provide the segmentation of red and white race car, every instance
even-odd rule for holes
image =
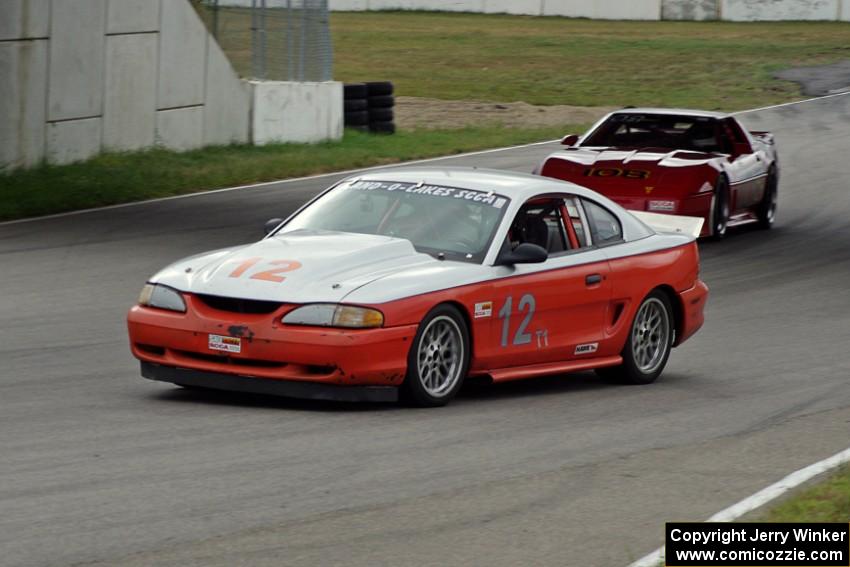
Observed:
[[[603,196],[575,185],[532,175],[485,170],[420,168],[376,171],[339,182],[283,221],[269,220],[267,236],[258,242],[194,256],[169,266],[150,279],[128,316],[130,344],[146,378],[188,386],[322,399],[395,401],[401,392],[416,405],[444,405],[457,393],[466,375],[488,376],[497,382],[594,368],[632,383],[650,383],[662,372],[672,348],[689,338],[702,324],[707,288],[700,280],[696,241],[702,220],[646,214],[649,223],[661,221],[672,233],[656,233],[651,227]]]
[[[764,228],[770,228],[774,222],[777,204],[779,171],[773,135],[767,132],[749,132],[731,115],[706,111],[634,108],[616,111],[603,118],[583,136],[571,135],[561,140],[566,148],[549,155],[535,171],[539,174],[576,183],[602,193],[627,209],[705,218],[702,236],[724,237],[728,226],[753,222]]]

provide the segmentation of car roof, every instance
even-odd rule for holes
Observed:
[[[706,117],[721,119],[729,117],[729,113],[693,109],[671,108],[653,108],[626,108],[614,111],[610,114],[649,114],[668,115],[683,116]]]
[[[373,171],[353,176],[347,180],[386,181],[430,184],[478,191],[493,192],[515,200],[523,201],[540,194],[553,193],[566,193],[598,199],[600,194],[570,182],[525,173],[484,168],[462,167],[397,167]]]

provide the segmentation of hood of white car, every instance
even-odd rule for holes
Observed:
[[[150,281],[170,286],[184,292],[290,303],[337,302],[356,289],[378,279],[409,270],[415,270],[440,262],[426,254],[418,253],[408,240],[382,236],[307,230],[301,230],[274,236],[249,245],[220,250],[184,259],[159,272]]]

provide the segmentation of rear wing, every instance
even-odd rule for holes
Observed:
[[[653,213],[642,211],[629,211],[631,214],[657,232],[663,233],[686,234],[696,238],[700,236],[704,220],[703,218]]]
[[[750,133],[753,137],[757,138],[763,142],[770,145],[774,145],[774,136],[771,132],[763,131],[751,131]]]

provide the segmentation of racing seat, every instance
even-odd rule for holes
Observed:
[[[548,251],[549,247],[549,229],[547,224],[540,216],[530,215],[526,217],[522,230],[522,242],[532,243],[540,246]]]

